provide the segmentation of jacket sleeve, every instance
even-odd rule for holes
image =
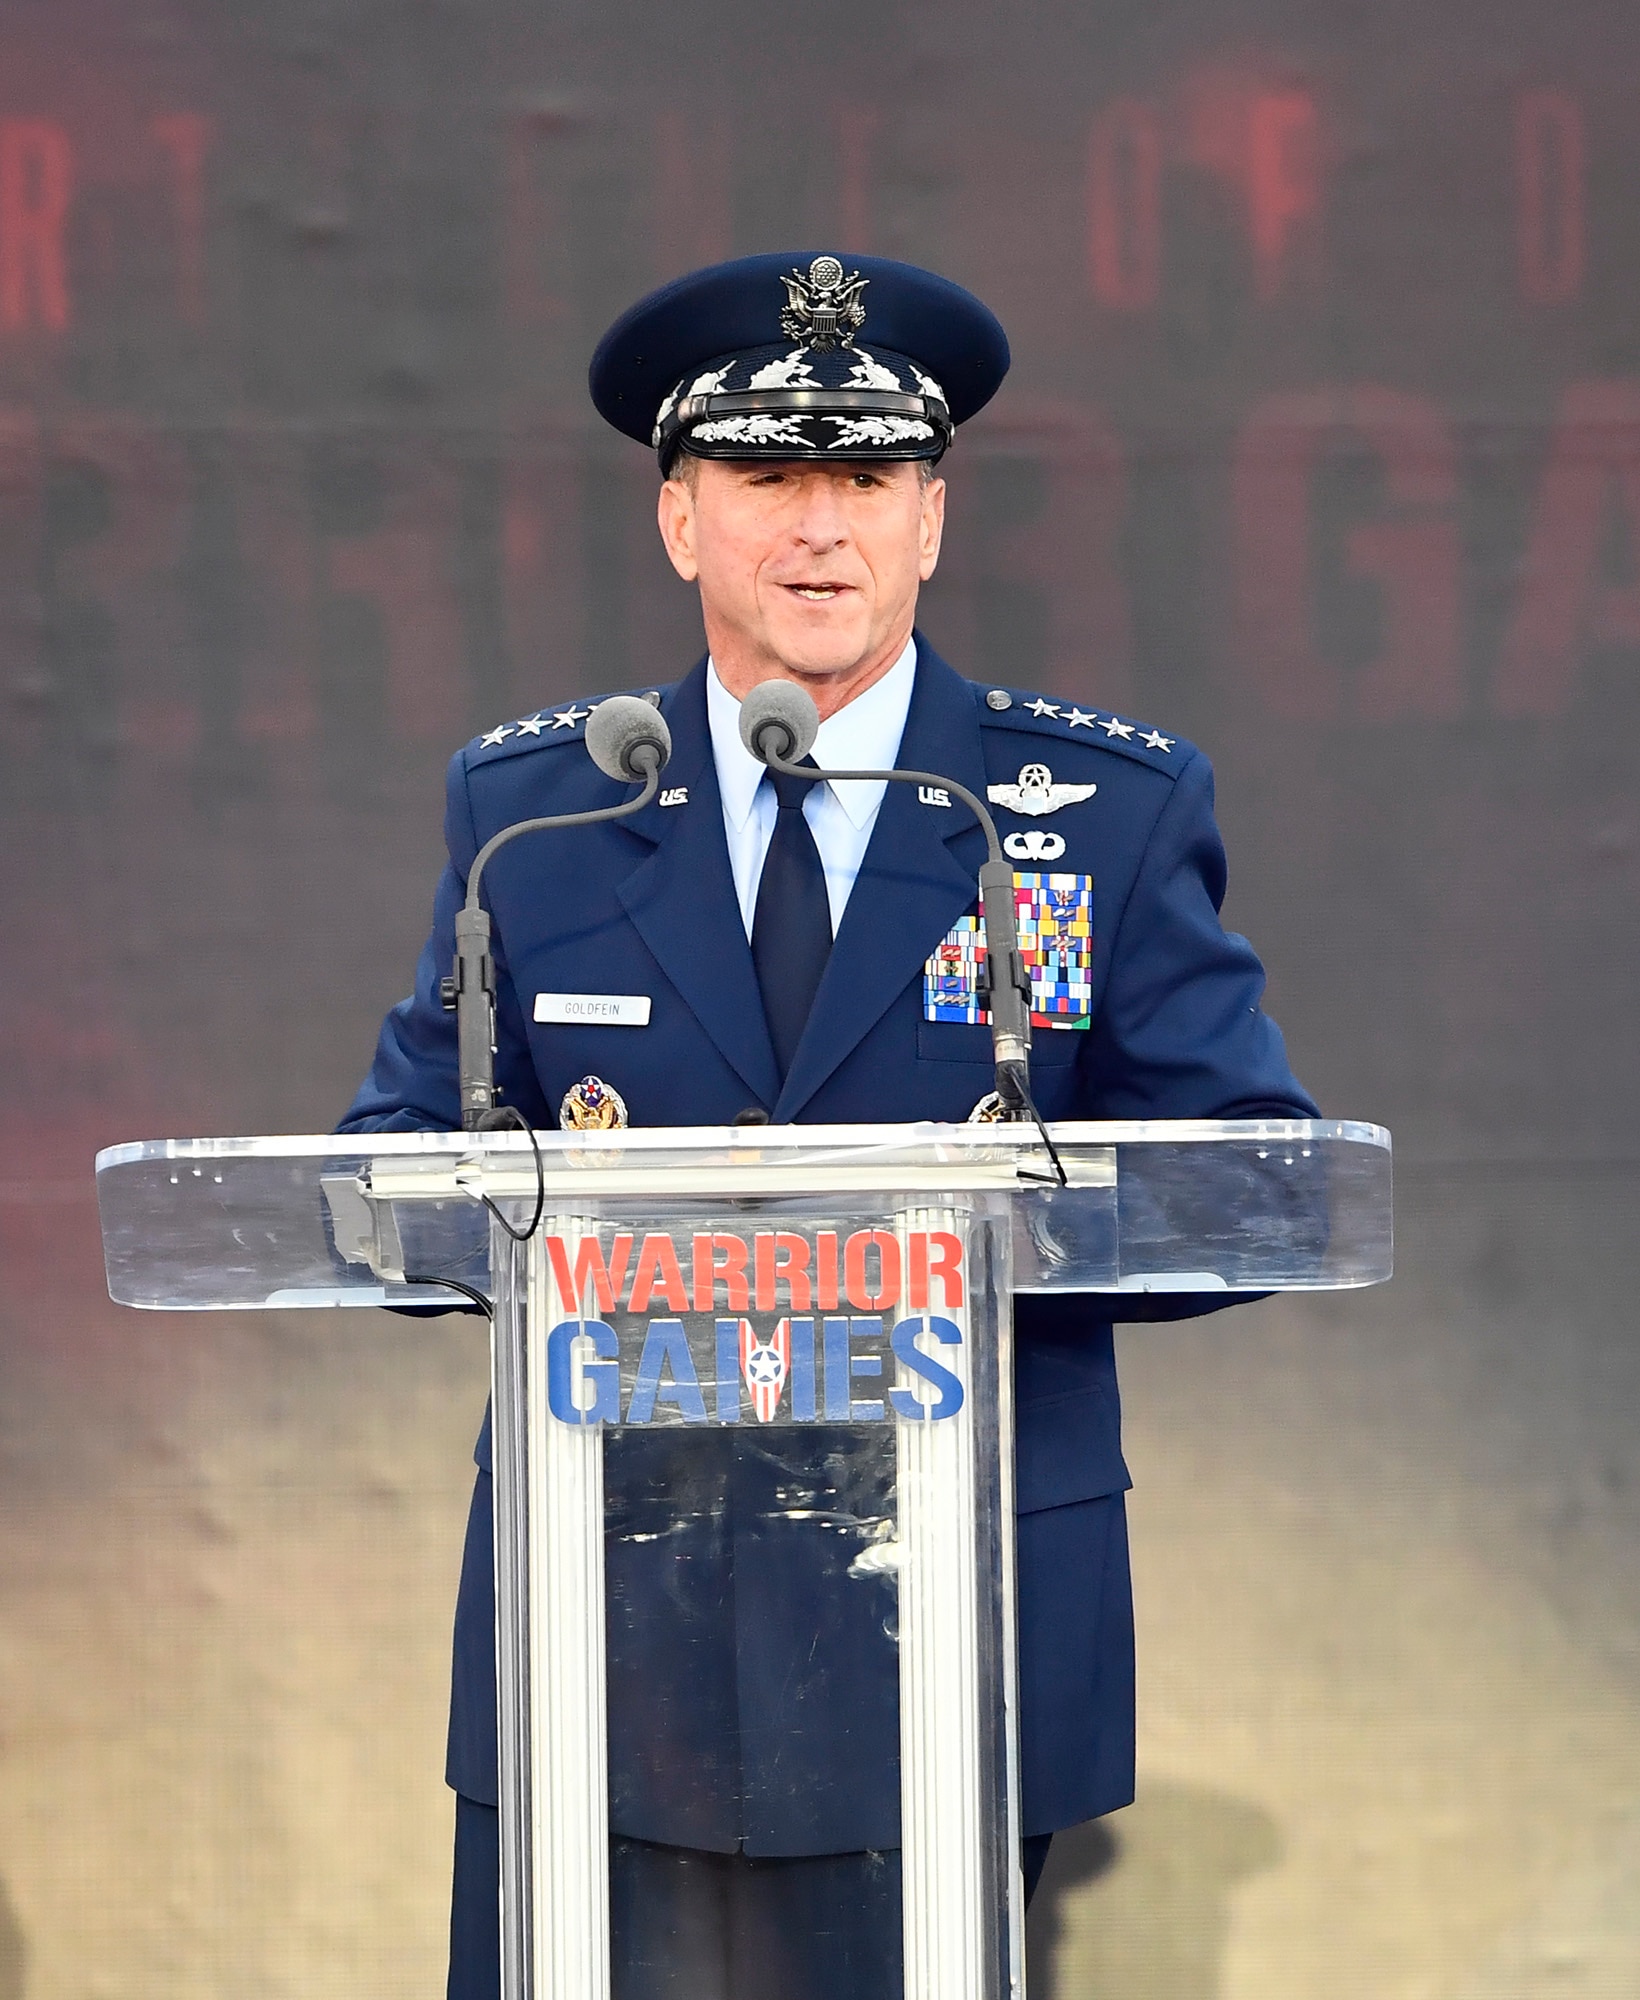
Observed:
[[[1265,972],[1249,941],[1222,928],[1220,913],[1227,884],[1227,862],[1213,811],[1213,780],[1210,762],[1198,752],[1180,774],[1154,826],[1126,903],[1117,916],[1107,983],[1089,1055],[1093,1118],[1308,1119],[1321,1114],[1291,1070],[1280,1030],[1262,1008]],[[1125,1322],[1153,1322],[1193,1317],[1264,1296],[1260,1293],[1140,1294],[1122,1299],[1113,1316]],[[1324,1238],[1324,1217],[1313,1222]]]
[[[468,873],[479,846],[462,751],[452,759],[447,776],[445,831],[448,860],[435,893],[431,933],[419,957],[413,993],[390,1010],[382,1025],[371,1070],[337,1129],[342,1132],[456,1130],[461,1126],[455,1014],[443,1009],[438,988],[453,964],[455,914],[465,901]],[[536,1127],[551,1122],[530,1058],[524,1023],[507,967],[503,942],[498,935],[492,942],[497,982],[497,1079],[504,1102],[517,1106]]]
[[[1226,858],[1214,817],[1212,767],[1198,752],[1180,774],[1154,826],[1125,905],[1116,914],[1108,976],[1086,1061],[1093,1117],[1115,1119],[1173,1118],[1316,1117],[1319,1109],[1289,1068],[1282,1033],[1261,1007],[1266,976],[1248,940],[1223,929],[1219,917],[1227,882]]]

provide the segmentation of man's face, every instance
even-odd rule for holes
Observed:
[[[938,558],[944,511],[944,481],[922,482],[915,462],[862,462],[819,465],[800,462],[699,460],[689,481],[669,480],[662,488],[658,519],[669,556],[681,577],[699,582],[708,642],[727,686],[739,696],[770,676],[791,677],[809,686],[824,713],[838,704],[823,697],[828,689],[846,699],[893,663],[910,635],[920,583],[932,575]]]

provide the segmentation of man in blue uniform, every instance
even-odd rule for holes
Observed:
[[[915,628],[917,595],[940,555],[945,489],[933,470],[958,425],[991,399],[1009,364],[1003,329],[976,298],[932,274],[878,259],[755,257],[692,274],[632,307],[598,347],[590,387],[601,414],[660,455],[660,533],[674,568],[699,588],[709,656],[656,692],[675,746],[657,800],[630,819],[513,841],[485,872],[497,967],[497,1076],[506,1100],[539,1126],[570,1118],[587,1090],[640,1125],[723,1125],[745,1118],[831,1123],[967,1119],[992,1088],[991,1038],[975,982],[975,876],[985,848],[975,820],[943,788],[775,779],[739,743],[739,702],[766,679],[795,680],[817,701],[819,767],[921,767],[989,796],[1033,918],[1033,1091],[1044,1118],[1313,1117],[1316,1108],[1290,1073],[1252,948],[1219,925],[1225,873],[1207,761],[1181,738],[1094,706],[961,680]],[[792,1538],[794,1482],[819,1512],[884,1506],[881,1459],[822,1429],[676,1449],[675,1433],[612,1435],[607,1448],[610,1516],[633,1529],[611,1560],[610,1684],[618,1996],[897,1995],[898,1802],[894,1656],[881,1613],[814,1533]],[[1134,1782],[1132,1622],[1112,1330],[1095,1299],[1029,1297],[1015,1307],[1023,1860],[1033,1883],[1052,1832],[1128,1803]],[[612,804],[626,796],[584,754],[585,699],[495,726],[456,756],[449,771],[446,868],[413,995],[390,1013],[348,1131],[459,1127],[454,1023],[439,999],[468,870],[482,842],[515,820]],[[459,1798],[450,1992],[467,2000],[496,1992],[496,1756],[488,1430],[485,1426],[458,1607],[448,1777]],[[648,1518],[693,1522],[687,1573],[646,1554]],[[563,995],[642,996],[620,1021],[589,1021]],[[821,1630],[849,1663],[818,1677],[810,1663]],[[799,1693],[811,1723],[800,1743],[783,1723]]]

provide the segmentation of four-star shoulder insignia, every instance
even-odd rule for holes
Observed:
[[[559,744],[576,744],[584,741],[583,726],[607,696],[574,699],[563,707],[541,709],[481,733],[468,747],[468,753],[485,752],[484,763]],[[626,690],[659,708],[665,689],[646,688]]]
[[[542,748],[553,743],[574,743],[581,739],[582,727],[599,704],[599,699],[573,701],[559,709],[547,708],[529,713],[513,721],[501,724],[479,735],[471,747],[479,751],[509,756],[522,750]]]
[[[1190,745],[1158,729],[1097,708],[1085,708],[1076,703],[996,689],[987,694],[981,720],[988,726],[1016,730],[1028,735],[1076,739],[1078,732],[1086,732],[1096,746],[1124,752],[1153,770],[1182,770],[1194,753]],[[1007,708],[993,696],[1008,695]],[[1036,811],[1053,810],[1053,806],[1038,804]],[[1008,800],[1009,810],[1022,809]]]
[[[1013,718],[1031,717],[1040,728],[1057,723],[1062,731],[1097,730],[1112,748],[1144,749],[1170,759],[1179,739],[1116,716],[1036,697],[1017,702],[1003,690],[993,690],[987,697],[987,720],[1000,723],[1008,716],[1008,726],[1021,726]],[[538,711],[482,733],[475,747],[489,752],[523,744],[526,739],[568,741],[600,703],[594,700],[582,703],[573,701],[562,709]],[[1017,811],[1041,813],[1092,795],[1093,788],[1024,783],[1016,786],[990,787],[992,799]],[[1030,797],[1028,806],[1000,796],[1003,792]],[[1008,700],[1005,710],[994,696]]]

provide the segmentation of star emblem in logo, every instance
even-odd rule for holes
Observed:
[[[1139,739],[1147,746],[1165,752],[1170,752],[1175,740],[1165,736],[1153,728]]]
[[[510,726],[502,725],[482,736],[480,740],[481,747],[497,747],[511,735],[513,731]]]
[[[1066,719],[1070,726],[1082,726],[1090,728],[1094,727],[1097,719],[1095,712],[1082,712],[1079,707],[1073,705]]]
[[[1039,719],[1045,717],[1058,717],[1060,713],[1060,704],[1051,703],[1042,698],[1038,698],[1024,706]]]
[[[1121,721],[1113,715],[1099,725],[1110,738],[1130,739],[1134,735],[1135,725]]]
[[[535,736],[543,733],[546,726],[545,717],[540,714],[520,720],[516,726],[517,734]]]
[[[748,1359],[745,1371],[749,1381],[754,1384],[776,1384],[780,1382],[783,1372],[778,1354],[771,1346],[754,1349]]]
[[[569,708],[554,715],[551,727],[556,729],[573,727],[585,720],[591,710],[581,709],[572,704]]]

